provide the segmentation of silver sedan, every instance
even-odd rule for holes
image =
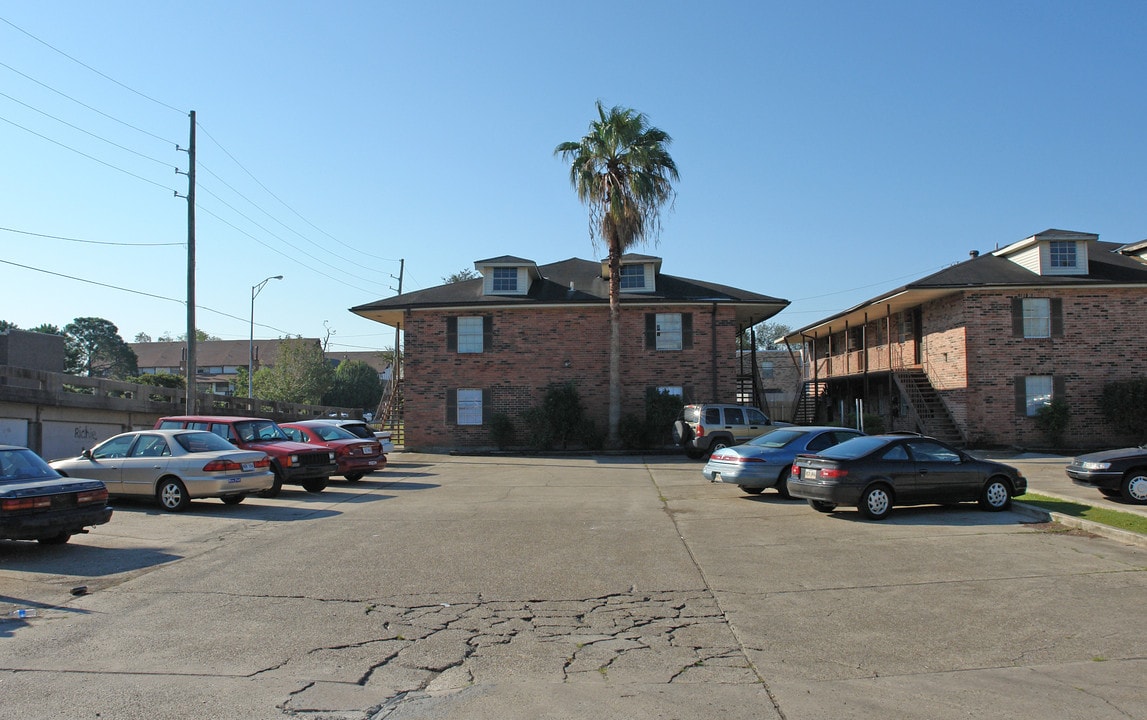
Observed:
[[[158,429],[124,433],[110,438],[76,458],[51,461],[50,466],[62,474],[102,480],[112,496],[153,497],[164,509],[175,512],[185,510],[193,498],[220,498],[225,504],[238,504],[249,494],[270,488],[275,480],[266,454],[258,451],[241,450],[219,436],[207,431],[182,429]]]
[[[710,481],[736,484],[747,494],[758,494],[767,488],[775,488],[782,497],[788,497],[787,480],[796,455],[800,453],[816,453],[844,441],[865,434],[853,429],[829,426],[787,426],[778,428],[742,444],[721,449],[713,453],[703,469],[704,476]]]

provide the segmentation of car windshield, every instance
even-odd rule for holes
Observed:
[[[807,432],[799,429],[777,429],[754,438],[745,444],[750,445],[768,448],[781,448],[793,442],[807,434]]]
[[[235,423],[235,430],[242,442],[288,441],[287,437],[275,422],[267,420],[257,420],[255,421],[243,421]]]
[[[352,439],[358,439],[361,437],[352,433],[350,430],[343,427],[331,425],[326,425],[322,426],[317,426],[312,429],[322,440],[326,441]]]
[[[888,444],[891,440],[886,437],[865,436],[853,438],[819,452],[820,456],[832,459],[853,459],[865,456],[871,452]]]
[[[29,449],[16,448],[0,450],[0,483],[12,483],[36,479],[57,478],[61,476],[41,458]]]
[[[365,423],[350,423],[336,426],[356,437],[369,439],[374,437],[373,432]]]
[[[235,446],[223,438],[211,432],[202,431],[182,433],[175,436],[176,442],[186,451],[190,453],[235,450]]]

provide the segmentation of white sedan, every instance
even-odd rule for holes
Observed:
[[[242,450],[212,432],[184,429],[156,429],[128,432],[112,437],[75,458],[51,461],[50,466],[62,474],[101,480],[112,496],[153,497],[166,510],[174,512],[185,510],[193,498],[219,498],[226,504],[239,504],[247,495],[271,488],[274,480],[267,455],[259,451]]]

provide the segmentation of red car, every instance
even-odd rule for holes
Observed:
[[[335,473],[352,482],[358,481],[367,474],[385,468],[387,460],[380,443],[377,439],[363,439],[340,427],[321,421],[300,421],[281,424],[282,430],[293,440],[327,447],[335,451],[337,469]]]

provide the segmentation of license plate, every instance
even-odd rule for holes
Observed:
[[[801,478],[808,480],[815,480],[817,476],[818,472],[816,469],[810,468],[803,468]]]
[[[372,461],[368,461],[368,465],[371,466],[375,466],[377,465],[377,461],[375,460],[370,460]]]
[[[234,477],[232,478],[228,478],[227,481],[228,484],[240,483],[243,479],[240,477]]]
[[[254,470],[254,462],[245,462],[241,464],[241,469],[248,472]]]

